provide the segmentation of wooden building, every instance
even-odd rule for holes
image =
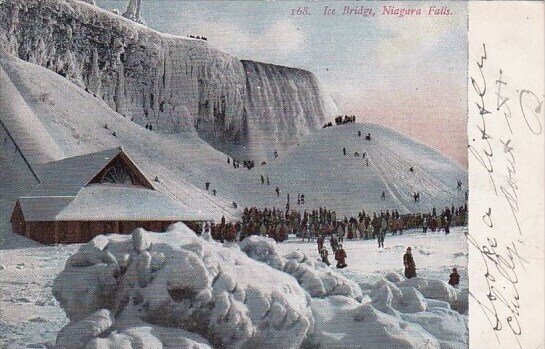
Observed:
[[[46,244],[87,242],[97,235],[108,233],[129,233],[138,227],[153,231],[163,231],[172,223],[181,221],[194,228],[198,223],[212,220],[205,215],[194,211],[156,190],[152,183],[121,148],[118,148],[70,158],[44,164],[36,170],[40,183],[34,190],[17,200],[11,218],[13,232]]]

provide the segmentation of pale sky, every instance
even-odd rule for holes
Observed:
[[[289,1],[262,2],[256,1],[201,1],[143,0],[143,14],[148,26],[159,31],[177,35],[195,34],[207,36],[210,44],[241,59],[247,59],[306,69],[313,72],[336,102],[341,112],[357,115],[359,120],[386,125],[432,146],[467,167],[466,119],[467,97],[467,4],[463,2],[428,3],[421,2]],[[421,9],[422,15],[401,17],[381,14],[384,6]],[[368,18],[356,15],[349,16],[341,15],[344,6],[373,8],[376,16]],[[99,7],[124,9],[128,1],[110,0],[96,0]],[[440,8],[447,5],[453,15],[427,16],[430,5]],[[290,15],[292,9],[306,5],[311,13],[306,16]],[[324,6],[337,9],[338,14],[334,16],[323,16]]]

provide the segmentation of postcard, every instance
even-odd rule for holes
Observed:
[[[520,1],[212,1],[180,0],[0,0],[0,347],[64,349],[432,349],[543,348],[545,344],[545,191],[545,145],[544,132],[545,66],[544,3]]]

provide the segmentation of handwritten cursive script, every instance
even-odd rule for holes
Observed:
[[[479,269],[484,279],[485,291],[471,289],[470,295],[478,307],[484,314],[498,341],[505,335],[513,336],[522,349],[520,338],[524,332],[520,320],[523,310],[521,306],[521,294],[519,290],[520,273],[524,271],[528,261],[524,254],[525,246],[523,229],[521,225],[521,208],[519,182],[518,142],[525,137],[540,136],[543,131],[542,121],[543,101],[538,94],[521,86],[511,86],[502,68],[489,66],[488,60],[494,53],[483,42],[480,57],[476,62],[475,74],[470,79],[475,107],[470,111],[469,134],[473,136],[468,147],[477,167],[476,171],[486,175],[489,188],[479,188],[481,196],[486,196],[487,203],[482,209],[480,224],[470,225],[470,231],[477,230],[478,234],[466,233],[471,258],[480,257]],[[516,235],[508,234],[512,231],[517,231]],[[497,77],[494,81],[490,77]]]

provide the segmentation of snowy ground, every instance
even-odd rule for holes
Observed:
[[[460,288],[468,288],[467,269],[467,244],[464,234],[466,227],[454,227],[449,235],[445,235],[444,232],[429,232],[425,234],[420,230],[409,230],[400,235],[390,235],[386,236],[384,249],[379,249],[376,240],[345,240],[343,244],[348,256],[347,262],[348,267],[339,271],[350,279],[357,281],[374,282],[387,273],[393,271],[403,274],[403,255],[407,247],[411,246],[417,269],[417,275],[421,277],[447,281],[452,268],[456,267],[461,276]],[[319,259],[316,242],[310,243],[302,243],[300,238],[290,238],[287,242],[278,244],[277,249],[283,254],[299,250],[314,259]],[[326,245],[330,253],[329,259],[333,266],[334,259],[327,238]]]
[[[58,331],[69,322],[52,294],[51,287],[54,279],[63,269],[67,258],[78,249],[79,245],[42,246],[18,236],[10,236],[0,253],[0,347],[12,342],[28,344],[44,343],[54,340]],[[359,240],[345,241],[344,246],[348,255],[348,267],[340,272],[346,277],[357,282],[373,282],[391,271],[403,272],[402,257],[406,247],[411,245],[417,267],[418,276],[447,281],[451,267],[457,267],[461,276],[461,288],[467,288],[467,246],[463,233],[466,228],[454,228],[449,236],[442,233],[430,233],[424,234],[419,231],[406,231],[403,235],[387,236],[384,250],[379,250],[375,240]],[[278,244],[276,249],[283,255],[296,251],[304,252],[313,259],[318,258],[315,242],[303,243],[297,238],[290,238],[287,242]]]
[[[66,316],[51,293],[51,287],[54,279],[63,268],[67,258],[76,251],[79,245],[43,246],[21,237],[14,235],[6,239],[0,254],[0,346],[13,342],[29,344],[46,342],[54,340],[59,329],[67,323]]]

